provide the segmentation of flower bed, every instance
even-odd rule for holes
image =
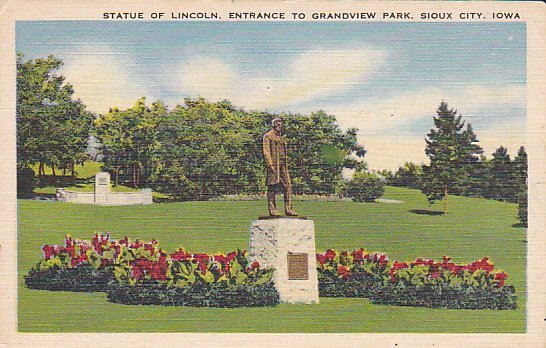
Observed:
[[[369,298],[371,303],[408,306],[459,309],[515,309],[517,306],[514,286],[505,286],[507,274],[501,271],[495,271],[494,266],[487,257],[466,265],[455,264],[447,256],[440,261],[418,259],[413,262],[390,262],[385,254],[369,253],[362,248],[351,253],[346,251],[338,253],[332,249],[317,255],[317,268],[319,275],[319,295],[326,297],[358,297]]]
[[[52,245],[44,245],[42,249],[44,258],[25,276],[25,286],[35,289],[71,291],[101,291],[108,292],[108,297],[111,302],[130,304],[150,304],[225,307],[270,306],[279,303],[279,296],[271,280],[272,270],[261,269],[257,262],[249,263],[246,251],[238,251],[222,254],[189,253],[182,248],[169,255],[159,247],[157,241],[143,242],[137,240],[132,242],[126,237],[118,242],[110,239],[109,235],[95,235],[91,242],[75,240],[67,234],[64,246]]]
[[[25,286],[34,289],[65,291],[108,292],[108,299],[112,302],[127,304],[225,307],[270,306],[279,303],[279,295],[272,282],[272,270],[260,268],[257,262],[249,263],[246,251],[212,254],[190,253],[181,248],[170,254],[161,249],[156,241],[144,242],[137,240],[132,242],[126,237],[119,241],[112,240],[109,235],[95,234],[92,241],[75,240],[70,235],[66,236],[64,246],[46,244],[42,248],[44,258],[25,275]],[[330,249],[316,255],[319,285],[319,295],[323,297],[351,297],[368,298],[372,303],[379,304],[424,307],[440,307],[456,309],[513,309],[517,307],[514,287],[505,285],[508,275],[504,272],[495,270],[492,262],[487,257],[465,265],[453,263],[447,256],[441,261],[417,259],[413,262],[391,262],[385,254],[368,252],[363,249],[339,252]]]

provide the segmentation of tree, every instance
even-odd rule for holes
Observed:
[[[280,114],[284,118],[286,131],[285,137],[288,142],[290,161],[290,174],[294,184],[293,189],[295,193],[300,194],[314,193],[319,194],[332,194],[336,192],[336,187],[342,178],[342,168],[355,168],[363,165],[363,161],[366,151],[357,141],[357,129],[351,128],[344,132],[339,127],[335,116],[328,114],[323,111],[316,111],[307,116],[299,114]]]
[[[368,173],[364,171],[358,170],[353,174],[352,180],[348,182],[347,187],[347,194],[353,201],[358,202],[374,202],[378,198],[383,195],[384,191],[383,183],[379,177],[373,174]]]
[[[159,139],[159,124],[161,119],[165,117],[167,110],[165,105],[159,101],[153,103],[151,108],[146,106],[144,97],[138,99],[133,107],[125,110],[114,108],[110,109],[108,113],[99,116],[95,121],[94,135],[100,143],[100,148],[104,158],[104,169],[114,173],[115,184],[124,183],[130,183],[135,187],[150,184],[151,178],[158,170],[160,144]]]
[[[437,116],[433,117],[435,126],[427,136],[425,152],[430,160],[430,165],[423,167],[423,180],[422,191],[427,197],[431,204],[438,200],[444,200],[444,212],[448,211],[448,193],[460,194],[468,188],[469,173],[472,167],[479,163],[479,155],[484,152],[477,144],[478,140],[469,123],[465,128],[465,122],[461,120],[462,116],[457,116],[457,111],[449,108],[447,103],[442,101],[437,110]]]
[[[18,168],[22,169],[37,163],[39,164],[39,176],[44,176],[44,165],[52,166],[54,176],[56,168],[65,169],[71,169],[74,176],[74,165],[83,163],[86,158],[86,150],[94,116],[85,110],[85,106],[81,101],[72,99],[74,91],[72,86],[65,82],[64,77],[55,73],[64,63],[51,55],[44,59],[23,61],[23,54],[17,54],[17,101],[16,108],[17,130],[17,156]]]
[[[515,179],[516,183],[516,188],[518,192],[517,196],[518,208],[518,219],[522,224],[527,225],[528,219],[528,171],[527,154],[525,148],[521,146],[516,157],[515,157],[513,162],[514,166]]]
[[[394,176],[392,181],[395,186],[402,186],[417,189],[421,189],[421,178],[423,171],[421,166],[411,162],[405,162],[403,166],[400,166]]]
[[[507,148],[499,146],[492,155],[491,165],[490,167],[489,186],[485,197],[503,201],[515,201],[516,197],[515,185],[515,181],[512,162],[508,153]]]

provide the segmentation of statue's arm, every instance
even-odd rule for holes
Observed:
[[[272,168],[273,166],[273,162],[271,154],[271,143],[269,137],[266,135],[264,135],[263,140],[263,153],[264,157],[267,167]]]

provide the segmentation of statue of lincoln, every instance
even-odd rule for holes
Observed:
[[[263,135],[263,153],[267,169],[267,176],[266,183],[268,187],[267,195],[268,201],[268,208],[270,216],[277,217],[281,216],[276,207],[276,200],[275,195],[280,192],[284,192],[284,202],[285,212],[287,216],[298,216],[292,209],[291,195],[292,193],[291,182],[288,170],[288,163],[286,143],[281,134],[283,123],[282,118],[276,118],[272,120],[272,130]]]

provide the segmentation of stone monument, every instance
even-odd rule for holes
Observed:
[[[282,302],[311,304],[319,302],[315,244],[314,221],[298,216],[292,209],[291,196],[291,183],[288,171],[288,160],[286,144],[281,134],[282,119],[277,118],[272,121],[272,130],[265,134],[263,138],[263,152],[267,170],[268,202],[269,218],[260,219],[253,222],[250,229],[250,247],[249,258],[253,261],[258,261],[262,268],[270,268],[274,269],[273,280]],[[286,217],[282,218],[276,207],[275,194],[284,192],[284,204]]]
[[[106,172],[100,172],[95,175],[95,204],[104,205],[109,201],[110,187],[110,173]]]

